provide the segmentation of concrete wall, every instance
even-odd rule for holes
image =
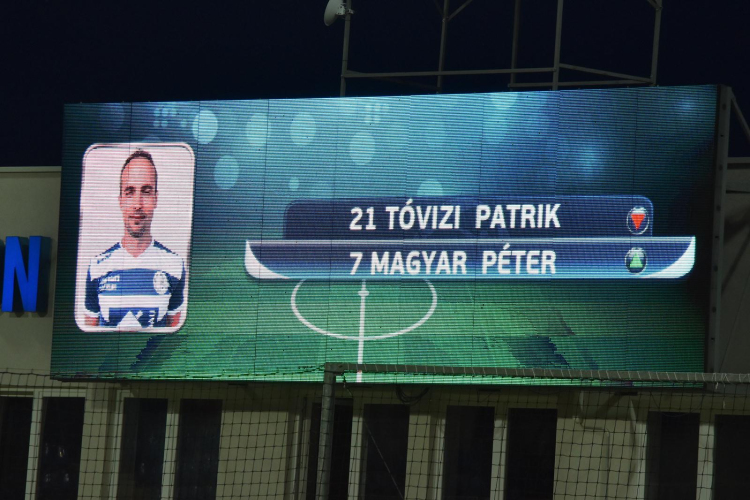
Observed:
[[[750,169],[734,169],[727,172],[727,188],[735,192],[726,195],[724,200],[725,212],[724,253],[720,333],[716,340],[715,371],[729,373],[750,373]]]
[[[14,313],[0,312],[0,368],[7,370],[19,369],[28,370],[49,371],[51,354],[51,342],[54,305],[54,292],[57,257],[60,181],[60,167],[26,167],[20,168],[0,167],[0,240],[5,241],[6,236],[45,236],[51,239],[51,251],[49,269],[49,286],[46,311],[33,313]]]

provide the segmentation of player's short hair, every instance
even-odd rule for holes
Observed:
[[[141,149],[137,149],[129,156],[124,163],[120,173],[120,195],[122,192],[122,176],[129,163],[135,159],[140,158],[148,160],[150,164],[154,167],[155,181],[154,187],[154,191],[158,191],[157,184],[158,186],[158,174],[151,154],[146,151]]]

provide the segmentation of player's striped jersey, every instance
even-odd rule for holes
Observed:
[[[89,266],[86,286],[85,309],[88,316],[98,318],[100,326],[132,331],[168,326],[168,317],[180,313],[183,307],[185,279],[185,266],[181,257],[156,241],[151,244],[139,257],[134,257],[119,243],[92,259]]]

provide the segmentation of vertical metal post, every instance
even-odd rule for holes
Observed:
[[[515,70],[517,65],[518,42],[520,25],[520,16],[521,0],[515,0],[515,2],[513,32],[512,44],[511,65],[511,69]],[[511,72],[510,81],[511,87],[516,81],[516,74]]]
[[[351,18],[352,12],[352,0],[347,0],[346,5],[345,25],[344,32],[341,75],[340,88],[340,97],[344,97],[346,92],[346,73],[348,69],[349,46]]]
[[[307,469],[303,469],[303,455],[302,451],[304,448],[305,436],[309,436],[309,429],[305,429],[305,422],[308,411],[307,397],[303,397],[298,400],[296,412],[293,419],[293,433],[296,437],[292,454],[295,461],[294,469],[290,471],[292,479],[291,480],[292,493],[291,498],[295,499],[300,497],[300,486],[302,471]]]
[[[38,469],[41,453],[41,438],[43,427],[44,399],[43,395],[40,390],[35,390],[32,403],[32,417],[30,434],[29,451],[27,462],[27,468],[25,500],[33,500],[37,498],[37,487]]]
[[[324,376],[323,394],[322,399],[318,462],[316,499],[320,500],[327,500],[329,496],[333,433],[335,404],[335,393],[336,373],[326,365]]]
[[[121,448],[121,444],[122,414],[123,410],[121,402],[123,400],[118,397],[118,391],[114,388],[101,389],[101,394],[105,395],[106,401],[105,436],[104,438],[106,458],[104,462],[102,473],[103,479],[101,485],[101,498],[112,498],[116,495],[119,477],[118,473],[119,469],[119,452]],[[86,398],[90,398],[88,392]]]
[[[700,411],[697,475],[697,485],[696,500],[710,500],[714,498],[713,481],[716,472],[714,454],[716,437],[715,433],[714,416],[711,410],[705,408]]]
[[[727,345],[725,340],[720,347],[716,341],[720,334],[721,291],[723,280],[722,256],[724,235],[724,222],[725,212],[724,205],[726,189],[726,178],[730,125],[731,102],[733,98],[731,89],[722,85],[718,89],[718,102],[714,167],[714,203],[712,259],[709,319],[709,338],[707,344],[706,369],[710,372],[722,371],[723,355]]]
[[[659,47],[660,31],[662,8],[662,0],[656,0],[655,12],[654,31],[652,54],[651,74],[650,77],[652,85],[656,85],[657,69]]]
[[[447,35],[447,30],[449,19],[448,20],[449,10],[449,0],[444,0],[442,15],[441,39],[440,46],[438,71],[444,71],[445,61],[445,54]],[[437,93],[442,93],[443,79],[443,75],[438,75],[437,80]]]
[[[177,447],[179,428],[180,406],[180,400],[173,397],[169,397],[167,405],[167,412],[165,442],[164,448],[161,498],[169,499],[174,498],[177,467]]]
[[[553,74],[553,90],[558,90],[560,66],[561,39],[563,11],[563,0],[558,0],[557,9],[556,32],[554,57]]]

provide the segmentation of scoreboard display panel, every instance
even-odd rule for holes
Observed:
[[[84,104],[66,105],[58,270],[51,371],[58,377],[283,380],[320,381],[324,362],[599,370],[703,371],[709,318],[716,122],[717,86],[318,99]],[[364,380],[388,380],[371,373]]]

